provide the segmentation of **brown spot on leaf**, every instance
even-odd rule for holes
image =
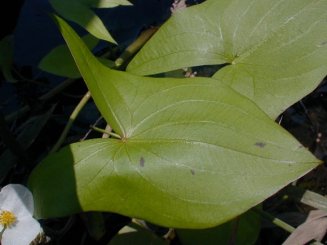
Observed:
[[[256,141],[255,146],[262,148],[264,148],[266,145],[266,143],[262,142],[257,142]]]
[[[191,170],[191,174],[194,175],[195,175],[195,172],[192,168]]]
[[[141,167],[144,167],[145,163],[145,161],[143,157],[141,157],[139,163]]]

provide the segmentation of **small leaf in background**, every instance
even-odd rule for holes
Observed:
[[[294,180],[300,177],[318,165],[319,161],[286,131],[272,120],[252,102],[225,85],[209,78],[192,78],[188,79],[139,77],[128,73],[109,69],[97,60],[73,30],[61,18],[56,17],[61,31],[100,112],[117,135],[117,139],[95,139],[73,144],[46,158],[31,174],[29,184],[35,197],[36,213],[41,218],[62,216],[83,211],[108,211],[142,219],[161,226],[187,228],[207,228],[221,224],[243,213]]]
[[[150,231],[137,225],[133,223],[129,225],[122,228],[114,238],[110,241],[108,245],[143,245],[147,244],[156,245],[167,245],[170,243],[160,238]]]
[[[60,76],[71,78],[79,78],[80,74],[72,56],[66,44],[64,44],[55,48],[46,55],[40,62],[38,67],[43,70],[50,73]],[[84,42],[87,46],[91,50],[98,44],[99,40],[92,36],[93,35],[88,34],[82,38]]]
[[[14,62],[19,66],[31,66],[36,69],[42,59],[52,50],[56,47],[64,43],[58,29],[48,14],[55,12],[48,0],[25,0],[20,13],[14,33]],[[100,17],[106,27],[114,37],[121,47],[125,47],[135,40],[142,30],[153,25],[160,25],[169,15],[170,0],[162,0],[158,1],[148,0],[133,0],[133,6],[126,5],[113,8],[97,8],[92,10]],[[74,22],[71,22],[72,27],[82,36],[87,34],[86,30]],[[97,52],[102,50],[108,46],[107,42],[101,41],[93,51]],[[42,74],[42,76],[48,75],[47,78],[52,81],[54,77],[47,74]],[[40,75],[38,70],[34,74]],[[108,3],[116,3],[109,0]],[[102,4],[106,2],[101,1]]]
[[[295,229],[292,233],[283,244],[283,245],[306,244],[312,240],[321,241],[324,237],[327,232],[327,212],[322,210],[312,210],[314,211],[310,211],[309,215],[304,223]]]
[[[234,0],[208,0],[203,3],[178,12],[168,20],[128,65],[127,71],[140,75],[149,75],[192,66],[219,64],[228,64],[213,75],[216,79],[227,84],[240,93],[252,100],[272,118],[274,119],[287,108],[312,91],[322,80],[327,72],[327,32],[326,17],[327,1],[295,0],[281,1],[259,0],[246,0],[242,1]]]
[[[92,8],[108,8],[115,7],[121,5],[131,5],[131,3],[127,1],[119,0],[114,1],[104,0],[72,0],[68,1],[64,0],[49,0],[54,9],[61,15],[67,19],[75,22],[86,29],[90,33],[96,37],[100,39],[105,40],[111,43],[117,43],[112,37],[105,26],[102,21],[92,10]]]
[[[207,245],[226,244],[232,244],[253,245],[258,238],[261,226],[261,217],[256,213],[252,211],[249,211],[233,220],[216,227],[208,229],[198,230],[176,230],[177,235],[182,244],[183,245],[196,245],[203,244]]]
[[[15,80],[12,75],[11,68],[13,61],[13,48],[12,37],[10,36],[5,36],[0,42],[0,65],[1,71],[3,75],[7,82],[16,82],[16,78]]]

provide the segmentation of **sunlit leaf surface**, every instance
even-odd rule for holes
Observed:
[[[81,40],[63,20],[57,18],[61,31],[90,90],[97,106],[106,120],[121,138],[115,139],[95,139],[73,144],[46,158],[32,173],[29,183],[34,196],[38,218],[62,216],[81,211],[110,211],[147,220],[164,226],[190,228],[203,228],[218,225],[244,212],[316,166],[319,162],[287,132],[274,122],[251,101],[225,85],[209,78],[193,78],[189,79],[140,77],[123,72],[111,70],[99,63]]]
[[[38,67],[43,70],[56,75],[71,78],[80,78],[80,73],[68,49],[67,45],[63,44],[55,48],[47,55],[40,61]],[[97,44],[99,40],[95,38],[90,34],[83,37],[83,40],[89,49],[93,49]]]
[[[146,75],[164,72],[181,68],[201,65],[226,64],[226,66],[217,72],[214,77],[235,89],[252,100],[272,118],[275,118],[288,107],[303,97],[314,89],[327,73],[327,0],[280,0],[276,1],[264,0],[208,0],[204,3],[178,12],[162,26],[156,34],[130,63],[127,70],[138,75]]]

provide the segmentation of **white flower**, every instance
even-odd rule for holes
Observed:
[[[42,232],[39,222],[32,217],[34,210],[33,196],[29,190],[25,186],[18,184],[9,184],[1,189],[0,196],[0,231],[1,245],[28,245],[35,239],[38,234]]]
[[[176,13],[178,11],[182,9],[185,9],[187,7],[186,2],[186,0],[174,0],[174,1],[171,8],[170,9],[172,13]]]

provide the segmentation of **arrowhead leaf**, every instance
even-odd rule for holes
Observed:
[[[37,216],[48,217],[62,216],[81,211],[109,211],[140,218],[165,226],[188,228],[203,228],[218,225],[244,212],[316,166],[319,162],[286,131],[274,122],[251,101],[225,85],[209,78],[196,78],[188,79],[140,77],[123,72],[111,70],[100,63],[87,48],[81,40],[64,21],[57,17],[58,24],[64,37],[101,113],[121,139],[95,139],[73,144],[46,158],[31,174],[29,184],[34,196]]]
[[[228,64],[213,76],[252,100],[272,118],[275,118],[288,107],[303,97],[314,89],[326,74],[327,66],[326,58],[327,54],[327,0],[281,0],[277,1],[263,0],[208,0],[201,4],[176,13],[161,28],[130,63],[127,70],[138,75],[146,75],[164,72],[180,68],[203,65],[222,64]]]

